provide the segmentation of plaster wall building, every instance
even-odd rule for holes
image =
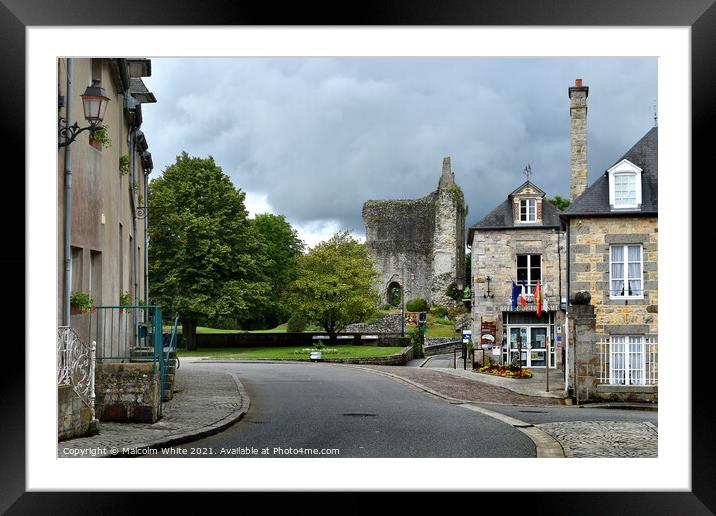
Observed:
[[[64,58],[57,61],[60,127],[77,123],[79,128],[88,126],[81,97],[90,85],[101,87],[109,101],[102,121],[107,139],[93,138],[90,131],[79,132],[75,140],[68,144],[64,133],[59,136],[57,171],[57,267],[58,389],[60,406],[59,435],[64,438],[80,435],[87,430],[87,409],[72,396],[85,390],[89,377],[79,368],[84,362],[78,361],[94,338],[90,328],[93,313],[70,307],[71,294],[87,293],[95,306],[135,305],[147,301],[148,287],[147,230],[146,207],[148,177],[154,167],[146,138],[140,129],[142,122],[142,104],[157,101],[140,79],[151,74],[151,61],[147,59],[97,58]],[[107,353],[108,342],[97,344],[97,357]],[[117,355],[128,354],[118,341],[111,352]],[[85,383],[78,387],[79,378]]]
[[[364,203],[362,213],[364,223],[366,227],[366,242],[379,274],[377,287],[388,302],[388,290],[398,287],[405,293],[405,299],[425,298],[430,304],[449,304],[452,300],[444,293],[453,281],[460,290],[464,287],[465,253],[465,219],[467,212],[463,194],[456,182],[452,171],[450,157],[443,159],[443,168],[436,190],[423,198],[411,200],[370,200]]]

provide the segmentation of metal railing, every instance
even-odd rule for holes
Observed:
[[[90,346],[80,340],[78,333],[71,327],[67,326],[60,326],[57,333],[57,385],[71,385],[78,397],[91,409],[91,419],[95,420],[95,378],[96,344],[94,340]]]
[[[603,338],[595,344],[600,361],[600,367],[598,375],[598,383],[618,385],[658,385],[658,343],[656,339],[647,339],[643,337],[631,336],[625,336],[615,337]]]
[[[163,358],[162,315],[161,307],[153,305],[147,306],[99,306],[92,309],[89,321],[89,337],[97,343],[97,360],[120,360],[136,362],[153,362],[153,372],[156,372],[159,363]]]

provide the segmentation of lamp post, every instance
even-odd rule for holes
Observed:
[[[71,104],[70,100],[71,92],[66,93],[68,97],[67,110],[67,118],[59,117],[59,134],[60,140],[58,144],[59,147],[65,147],[71,144],[82,131],[89,130],[91,134],[98,130],[103,120],[109,100],[104,89],[99,80],[93,80],[92,85],[88,86],[85,91],[81,96],[83,105],[84,117],[89,122],[88,126],[80,128],[77,122],[70,126],[68,120],[70,113],[70,108]]]

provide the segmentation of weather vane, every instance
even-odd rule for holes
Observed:
[[[529,163],[524,169],[523,173],[529,181],[529,177],[532,173],[531,167]]]
[[[656,100],[654,100],[653,108],[654,114],[654,126],[655,128],[658,124],[657,109],[657,107]]]

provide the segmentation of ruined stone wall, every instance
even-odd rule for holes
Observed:
[[[366,242],[379,274],[376,285],[381,294],[385,293],[390,281],[396,281],[402,285],[401,273],[404,266],[404,288],[406,300],[422,297],[430,301],[431,287],[432,246],[435,222],[435,193],[419,199],[413,200],[391,200],[367,201],[363,207],[363,219],[366,226]]]
[[[658,217],[622,217],[611,218],[591,218],[571,219],[570,224],[570,290],[572,295],[580,290],[588,290],[591,295],[591,302],[596,308],[596,333],[607,336],[612,335],[637,334],[652,338],[658,337]],[[623,299],[610,299],[609,290],[609,282],[610,244],[634,244],[640,242],[643,246],[643,270],[644,290],[643,299],[629,299],[627,304]]]
[[[444,294],[447,288],[454,280],[460,289],[464,284],[464,229],[466,212],[463,193],[455,183],[450,184],[441,184],[436,194],[435,227],[433,237],[431,299],[433,303],[448,305],[453,301]]]

